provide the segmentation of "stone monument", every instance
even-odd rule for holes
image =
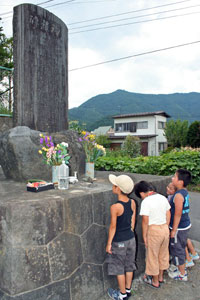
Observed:
[[[44,9],[38,6],[30,4],[22,4],[14,8],[13,28],[14,44],[14,126],[26,126],[34,130],[52,132],[56,132],[68,129],[68,37],[68,30],[65,24],[56,16]]]

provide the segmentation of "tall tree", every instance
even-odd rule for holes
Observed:
[[[190,145],[192,147],[197,148],[195,147],[200,147],[200,121],[194,121],[194,122],[190,124],[188,131],[188,136],[187,134],[188,141],[188,145]]]
[[[166,136],[167,140],[169,146],[173,147],[177,147],[186,146],[187,144],[188,123],[187,119],[183,121],[179,120],[173,121],[175,120],[171,120],[166,123],[166,126],[164,130],[164,135]]]
[[[13,38],[7,38],[3,32],[3,29],[0,25],[0,66],[3,67],[10,69],[8,68],[13,68]],[[1,87],[0,91],[1,99],[4,104],[5,100],[8,101],[8,110],[11,111],[12,107],[12,94],[13,76],[12,71],[0,69],[0,81]]]

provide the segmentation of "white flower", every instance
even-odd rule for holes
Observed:
[[[63,142],[60,144],[66,147],[68,147],[68,143]]]

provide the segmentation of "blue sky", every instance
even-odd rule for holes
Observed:
[[[184,44],[200,40],[200,0],[194,0],[101,0],[52,0],[47,3],[40,5],[59,17],[68,27],[69,31],[69,70],[111,60]],[[110,93],[120,88],[131,92],[156,94],[160,93],[191,92],[200,92],[200,43],[134,57],[92,67],[69,72],[69,108],[77,107],[90,98],[99,94]],[[0,0],[0,11],[1,23],[7,36],[12,36],[12,13],[13,7],[23,2],[16,0]],[[115,26],[115,27],[72,34],[76,31],[80,31],[107,26]],[[48,0],[32,0],[25,3],[39,4]],[[89,22],[82,21],[97,19]],[[74,30],[73,27],[82,27]],[[87,28],[86,25],[94,25]],[[92,24],[105,23],[100,25]],[[78,22],[82,23],[71,25]],[[136,23],[126,25],[128,23]]]

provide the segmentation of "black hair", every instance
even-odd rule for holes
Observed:
[[[185,169],[179,169],[176,171],[178,179],[183,181],[184,185],[185,188],[189,183],[190,183],[192,179],[192,175],[191,175],[190,171],[189,171]]]
[[[143,192],[145,193],[151,191],[155,191],[155,187],[150,183],[146,181],[141,181],[137,183],[136,182],[134,189],[135,195],[140,198],[141,198],[140,193]]]

